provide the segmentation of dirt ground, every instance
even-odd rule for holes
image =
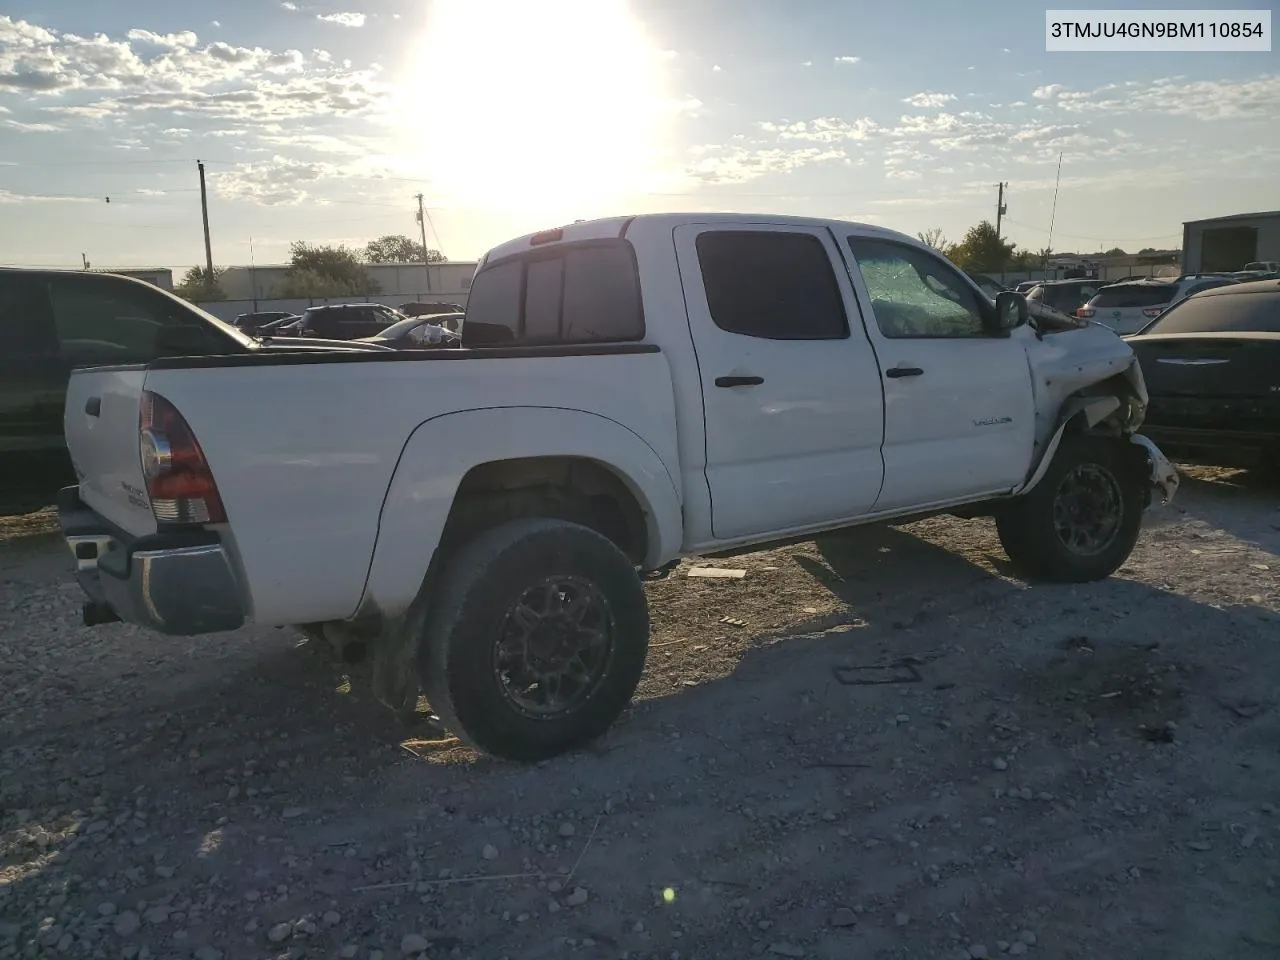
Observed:
[[[1138,550],[1116,579],[1082,587],[1027,586],[1009,572],[990,523],[939,519],[715,561],[747,572],[741,580],[688,578],[686,567],[649,586],[655,630],[647,674],[636,706],[596,748],[531,768],[503,764],[399,726],[371,700],[362,677],[285,631],[255,628],[207,638],[169,639],[119,625],[85,630],[66,552],[41,515],[0,526],[0,912],[0,958],[562,958],[908,958],[999,957],[1245,960],[1280,957],[1280,580],[1280,490],[1228,471],[1191,470],[1175,505],[1152,510]]]

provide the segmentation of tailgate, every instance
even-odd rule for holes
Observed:
[[[64,411],[64,425],[67,445],[78,480],[81,500],[106,520],[130,534],[139,536],[154,532],[156,528],[141,469],[139,439],[139,416],[146,371],[144,366],[93,368],[74,371],[70,379]]]

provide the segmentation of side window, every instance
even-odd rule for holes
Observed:
[[[182,334],[183,352],[187,352],[204,339],[203,352],[216,352],[224,347],[220,337],[194,314],[184,312],[181,305],[145,287],[108,278],[69,274],[49,280],[49,292],[55,325],[63,356],[73,364],[85,365],[148,362],[166,353],[166,335]]]
[[[872,301],[872,309],[881,333],[888,338],[967,338],[988,336],[980,307],[971,290],[940,260],[922,251],[896,242],[851,237],[848,241]]]
[[[32,277],[0,273],[0,358],[20,359],[57,357],[59,352],[58,343],[47,297],[40,283]]]
[[[710,314],[717,327],[733,334],[773,340],[815,340],[842,339],[848,337],[848,322],[837,280],[825,247],[819,239],[811,234],[767,231],[708,231],[697,236],[696,247]]]
[[[478,344],[511,343],[519,335],[523,273],[522,261],[514,260],[483,269],[476,274],[467,303],[464,339],[468,345]]]

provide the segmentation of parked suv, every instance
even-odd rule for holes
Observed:
[[[354,340],[377,335],[391,325],[406,319],[404,315],[389,307],[374,303],[314,306],[303,312],[294,332],[302,336],[341,340]]]
[[[1080,318],[1094,321],[1109,327],[1120,335],[1135,334],[1175,303],[1195,293],[1238,282],[1232,278],[1220,275],[1195,274],[1171,278],[1160,278],[1110,284],[1103,288],[1076,313]]]

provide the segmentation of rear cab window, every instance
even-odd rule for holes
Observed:
[[[626,240],[596,240],[562,244],[510,257],[485,266],[473,279],[462,329],[463,346],[616,343],[641,341],[646,333],[635,254]]]

